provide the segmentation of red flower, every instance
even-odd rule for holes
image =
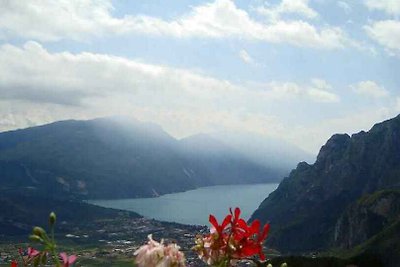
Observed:
[[[247,234],[248,228],[246,221],[241,218],[240,217],[241,211],[237,206],[237,209],[236,207],[233,215],[232,210],[231,208],[230,211],[230,212],[233,218],[231,222],[231,230],[233,237],[236,241],[238,241],[244,238],[246,238]]]
[[[197,245],[195,248],[201,258],[210,264],[218,264],[227,259],[232,260],[238,260],[258,255],[261,260],[265,260],[265,256],[262,251],[263,243],[267,236],[269,229],[269,224],[264,225],[262,231],[260,228],[260,223],[257,219],[249,226],[244,219],[240,218],[241,212],[239,208],[235,208],[234,213],[230,208],[230,214],[225,217],[221,225],[218,222],[214,215],[209,215],[209,220],[212,226],[210,230],[210,234],[202,237],[198,237],[196,241]]]
[[[223,221],[221,225],[219,225],[217,220],[214,215],[210,215],[209,218],[209,222],[212,224],[213,228],[211,228],[211,233],[215,233],[214,232],[218,233],[218,235],[222,235],[223,232],[228,225],[231,221],[232,215],[227,215]]]
[[[248,235],[246,239],[243,240],[242,248],[240,252],[242,257],[247,257],[252,256],[258,254],[261,260],[265,261],[265,256],[263,252],[262,253],[263,244],[268,234],[270,226],[269,224],[265,224],[261,233],[260,226],[260,222],[256,219],[248,229],[247,235]]]
[[[14,260],[11,262],[11,267],[18,267],[18,262]]]

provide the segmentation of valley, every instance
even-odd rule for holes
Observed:
[[[185,209],[167,201],[170,192],[183,191],[181,202],[194,200],[206,205],[202,198],[209,200],[209,205],[233,205],[235,198],[251,201],[255,210],[249,221],[260,219],[263,223],[270,222],[272,229],[266,244],[272,262],[285,261],[300,266],[341,266],[352,264],[363,266],[396,266],[399,253],[400,167],[400,116],[375,125],[370,131],[350,135],[334,134],[321,149],[315,163],[300,162],[279,184],[257,184],[257,182],[276,182],[271,168],[254,161],[217,140],[204,135],[185,140],[182,146],[175,140],[153,125],[137,123],[127,125],[125,120],[100,119],[86,122],[68,121],[0,134],[0,159],[1,179],[0,216],[1,260],[7,262],[16,255],[16,248],[21,245],[33,225],[45,225],[48,212],[55,211],[61,220],[57,230],[62,246],[68,251],[79,251],[80,265],[103,266],[112,262],[122,266],[131,264],[133,251],[144,242],[149,234],[179,243],[187,255],[189,266],[203,266],[191,250],[196,234],[208,231],[207,214],[215,212],[188,205],[188,210],[196,211],[205,219],[199,223],[182,220],[182,224],[145,218],[120,204],[129,197],[153,197],[161,202],[155,205],[161,208],[164,202],[183,215]],[[108,200],[118,205],[99,204],[109,208],[88,204],[85,199],[93,199],[93,203],[102,203],[98,198],[118,198],[122,200]],[[258,196],[258,200],[249,198],[257,192]],[[247,188],[252,189],[245,195],[241,195]],[[173,221],[173,211],[167,211]],[[165,174],[162,180],[158,178],[161,173]],[[220,217],[227,212],[215,213]],[[203,193],[211,189],[208,196]]]

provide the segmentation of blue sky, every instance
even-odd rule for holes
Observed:
[[[88,119],[101,116],[129,115],[145,121],[153,121],[178,138],[201,132],[228,131],[246,131],[283,139],[313,153],[334,133],[367,130],[376,122],[392,117],[400,113],[400,0],[338,0],[309,0],[247,1],[242,0],[176,1],[116,1],[103,0],[42,1],[2,1],[0,11],[0,131],[36,125],[62,119]]]

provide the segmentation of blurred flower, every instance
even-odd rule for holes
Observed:
[[[32,258],[40,254],[40,252],[31,247],[28,247],[27,252],[28,258]]]
[[[31,247],[28,247],[26,251],[25,251],[21,248],[18,249],[18,252],[21,257],[21,258],[23,262],[23,266],[29,266],[29,264],[33,261],[35,261],[37,256],[40,255],[40,252]]]
[[[166,246],[163,243],[163,239],[160,243],[152,239],[152,235],[148,236],[149,241],[144,245],[134,252],[135,257],[136,255],[135,261],[138,267],[168,267],[172,266],[177,267],[185,267],[185,258],[183,253],[179,249],[181,248],[175,244],[170,244]]]
[[[76,255],[72,255],[68,256],[65,252],[61,253],[60,252],[60,256],[63,261],[63,267],[68,267],[74,263],[76,261],[77,257]]]

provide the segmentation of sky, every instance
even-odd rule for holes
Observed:
[[[375,123],[395,116],[400,113],[400,0],[280,0],[276,1],[244,0],[145,0],[139,1],[117,0],[28,0],[24,1],[0,0],[0,132],[67,119],[88,119],[105,116],[124,115],[159,124],[169,133],[178,138],[198,133],[225,131],[245,131],[268,137],[279,138],[315,154],[333,133],[353,133],[369,129]]]

